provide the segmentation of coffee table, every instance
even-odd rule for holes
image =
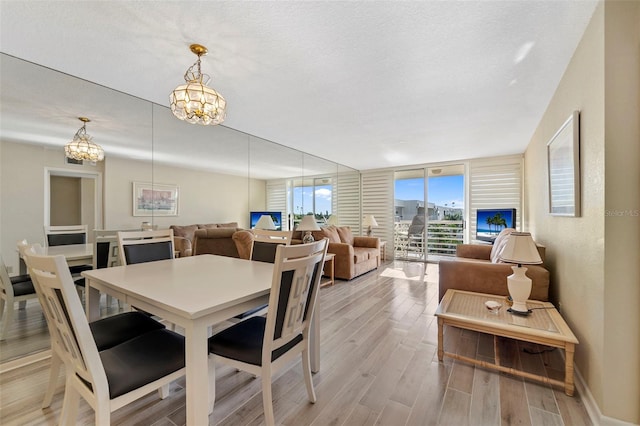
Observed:
[[[451,358],[522,377],[564,387],[565,393],[570,396],[574,394],[573,361],[575,346],[579,342],[566,323],[551,303],[530,300],[526,303],[532,314],[526,316],[515,315],[508,312],[504,296],[478,293],[448,289],[434,314],[438,317],[438,357],[441,362],[445,355]],[[565,349],[565,378],[564,382],[535,374],[500,365],[500,357],[498,352],[497,337],[505,337]],[[479,360],[461,355],[443,351],[443,329],[444,325],[490,334],[494,336],[495,363]],[[490,300],[500,302],[504,306],[496,313],[492,313],[483,304]]]

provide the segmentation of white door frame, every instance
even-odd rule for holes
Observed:
[[[58,176],[82,178],[93,179],[94,185],[94,222],[97,229],[103,229],[102,192],[102,172],[82,171],[78,171],[66,169],[45,167],[44,174],[44,226],[50,226],[50,201],[51,197],[50,190],[50,182],[51,176]]]

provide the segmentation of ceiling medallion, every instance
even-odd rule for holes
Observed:
[[[101,161],[104,159],[104,149],[99,145],[94,143],[91,136],[86,133],[86,123],[90,122],[90,119],[83,117],[78,117],[83,123],[82,127],[75,133],[73,140],[65,145],[65,156],[74,160]]]
[[[186,83],[177,87],[170,95],[170,104],[172,113],[179,119],[193,124],[210,125],[217,125],[222,123],[226,117],[226,101],[222,95],[215,90],[206,85],[210,79],[209,75],[201,73],[201,56],[206,55],[208,51],[206,47],[198,44],[192,44],[190,47],[191,51],[198,56],[197,60],[185,73],[184,78]]]

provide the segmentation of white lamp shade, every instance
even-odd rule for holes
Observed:
[[[327,223],[327,225],[332,225],[337,226],[339,223],[339,219],[337,215],[332,215],[328,218]]]
[[[509,235],[504,248],[500,256],[501,260],[508,263],[521,264],[540,264],[542,261],[534,241],[533,240],[530,233],[524,232],[514,232]]]
[[[363,223],[364,226],[371,227],[378,227],[378,224],[374,216],[372,215],[368,215],[366,216],[365,217]]]
[[[256,229],[269,230],[275,230],[277,229],[275,225],[271,216],[269,215],[261,215],[261,216],[255,226]]]
[[[320,230],[320,228],[317,224],[313,215],[305,215],[299,224],[296,229],[300,231],[315,231]]]

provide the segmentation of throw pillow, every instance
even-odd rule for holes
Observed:
[[[217,227],[220,228],[238,228],[238,223],[236,222],[232,222],[228,223],[223,223],[217,224]]]
[[[175,225],[171,225],[170,227],[174,232],[174,236],[177,236],[186,238],[190,240],[191,241],[193,241],[195,232],[198,228],[198,226],[196,225],[181,226]]]
[[[516,231],[512,228],[506,228],[500,232],[500,234],[496,238],[493,245],[490,256],[491,263],[500,263],[500,257],[505,247],[511,233]]]
[[[332,225],[322,228],[324,235],[328,238],[330,243],[339,243],[342,241],[341,240],[336,227]]]
[[[350,245],[353,245],[354,239],[351,229],[347,226],[342,226],[344,227],[337,227],[337,231],[339,235],[341,242],[346,243]]]

